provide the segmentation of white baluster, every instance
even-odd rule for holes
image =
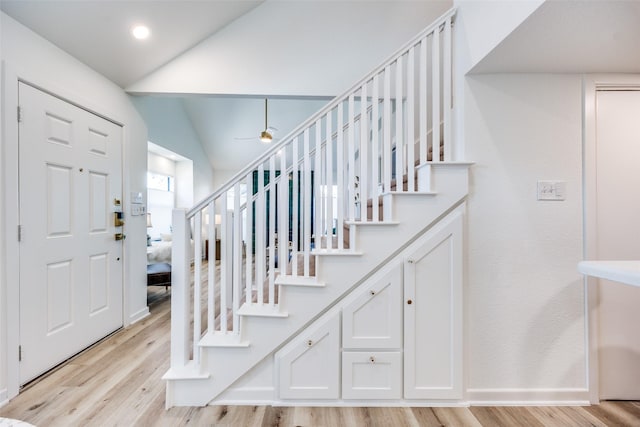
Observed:
[[[349,191],[346,200],[348,204],[348,220],[352,221],[356,219],[356,199],[355,199],[357,191],[355,187],[355,172],[356,168],[355,153],[355,136],[356,132],[355,115],[355,95],[353,92],[348,99],[348,141],[347,158],[348,180],[347,186]]]
[[[395,167],[396,191],[404,191],[403,185],[404,165],[403,167],[404,153],[404,142],[403,125],[404,121],[403,106],[403,81],[404,77],[403,66],[403,58],[401,55],[396,62],[395,103],[396,108],[395,113],[395,141]]]
[[[425,37],[420,44],[419,86],[419,102],[420,106],[419,111],[419,134],[420,154],[419,163],[422,164],[426,162],[428,149],[427,146],[427,131],[428,127],[427,118],[428,117],[427,104],[428,89],[427,88],[427,38]]]
[[[409,51],[407,61],[407,101],[406,105],[407,109],[406,113],[407,119],[407,141],[408,146],[407,153],[407,158],[408,192],[415,192],[415,140],[414,129],[415,107],[414,87],[415,79],[414,71],[415,63],[415,45]]]
[[[338,104],[337,113],[337,126],[336,155],[337,194],[337,223],[336,227],[337,241],[337,245],[338,249],[344,249],[344,233],[343,229],[344,209],[344,195],[343,191],[344,187],[344,153],[343,128],[344,124],[343,113],[343,100]]]
[[[287,275],[288,251],[288,234],[289,212],[289,206],[288,202],[289,198],[289,186],[287,168],[287,148],[283,147],[280,152],[280,172],[278,190],[280,195],[279,204],[280,208],[279,213],[278,242],[278,247],[279,251],[278,258],[278,268],[281,275]]]
[[[276,243],[275,239],[276,231],[276,169],[275,156],[271,156],[269,160],[269,243],[269,271],[268,275],[269,281],[269,293],[268,297],[269,305],[271,306],[275,305],[275,265]]]
[[[444,127],[444,161],[452,161],[452,148],[451,125],[452,91],[452,66],[451,29],[451,17],[447,17],[444,27],[443,40],[443,105]]]
[[[326,210],[327,248],[333,248],[333,167],[333,149],[332,126],[332,115],[333,111],[331,109],[326,116],[326,196]]]
[[[202,333],[201,320],[201,280],[202,258],[202,243],[201,239],[202,233],[202,211],[197,211],[194,217],[194,274],[193,297],[193,359],[199,363],[200,355],[198,344]]]
[[[239,334],[239,318],[238,311],[240,307],[241,292],[243,287],[242,278],[242,217],[240,209],[241,201],[240,181],[237,181],[234,186],[233,228],[233,288],[232,304],[233,310],[233,330],[234,334]]]
[[[440,115],[440,101],[441,97],[440,88],[440,31],[438,27],[433,32],[432,47],[432,119],[432,162],[440,162],[440,124],[441,120]]]
[[[361,127],[360,136],[360,153],[359,158],[360,162],[359,191],[360,221],[368,221],[367,211],[368,195],[369,195],[368,176],[369,170],[368,166],[369,130],[367,86],[369,82],[365,82],[361,89],[361,104],[360,123]]]
[[[384,87],[383,128],[383,149],[382,153],[383,167],[383,187],[386,192],[391,191],[392,154],[391,127],[392,120],[391,103],[391,65],[386,65],[384,73]]]
[[[257,256],[256,263],[257,277],[256,281],[257,291],[257,304],[261,306],[264,302],[263,290],[265,281],[265,231],[266,221],[265,214],[266,210],[264,189],[265,185],[264,181],[264,165],[260,164],[258,168],[258,187],[256,209],[256,258]]]
[[[378,73],[373,77],[372,100],[372,137],[371,146],[372,150],[371,159],[371,169],[372,219],[373,223],[379,221],[379,209],[378,205],[379,195],[379,166],[380,162],[379,143],[379,86]],[[364,202],[368,204],[368,200]]]
[[[227,321],[227,289],[229,281],[229,267],[227,246],[230,240],[228,231],[227,196],[227,192],[224,192],[220,198],[221,220],[221,238],[220,271],[220,322],[220,330],[223,332],[227,332],[228,328]]]
[[[246,217],[245,227],[246,231],[245,268],[245,302],[248,307],[251,303],[253,284],[254,251],[253,240],[253,174],[249,173],[246,177],[246,189],[247,193],[246,204]]]
[[[296,136],[293,141],[292,152],[292,194],[292,242],[292,253],[291,257],[292,267],[292,274],[297,277],[298,274],[298,259],[297,255],[299,250],[299,225],[300,227],[299,205],[299,136]]]
[[[312,203],[313,203],[311,195],[312,174],[311,169],[309,127],[304,130],[303,144],[304,168],[304,193],[302,206],[304,214],[304,224],[303,228],[304,234],[304,244],[303,248],[304,252],[304,276],[306,277],[310,276],[310,260],[311,236],[312,232],[311,225],[311,217]]]
[[[216,256],[215,231],[215,205],[213,201],[207,206],[207,214],[209,219],[208,238],[208,274],[207,287],[208,291],[207,300],[207,319],[208,331],[212,334],[215,330],[215,263]]]
[[[315,228],[314,245],[315,249],[321,249],[322,247],[321,243],[323,216],[323,198],[321,192],[322,179],[323,175],[322,154],[322,138],[321,119],[318,119],[315,124],[315,163],[314,167],[315,173],[314,185],[315,189],[315,213],[314,217],[315,223]]]

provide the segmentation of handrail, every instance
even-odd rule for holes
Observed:
[[[291,140],[313,124],[324,115],[332,110],[365,83],[384,70],[386,66],[404,55],[406,51],[432,32],[442,26],[444,21],[449,18],[454,16],[456,12],[456,8],[452,8],[438,18],[430,25],[419,33],[407,43],[391,55],[372,71],[368,73],[354,85],[340,95],[336,97],[321,109],[289,133],[278,143],[273,146],[244,168],[237,173],[217,190],[199,202],[187,212],[187,219],[193,217],[195,213],[201,210],[231,188],[235,182],[244,177],[269,158],[280,149],[287,145]]]

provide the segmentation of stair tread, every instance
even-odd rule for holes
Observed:
[[[192,379],[197,380],[210,378],[210,373],[202,372],[200,365],[195,362],[196,361],[190,360],[185,366],[171,367],[162,377],[163,380],[187,380]]]
[[[416,191],[412,192],[404,191],[400,191],[390,190],[392,191],[384,192],[380,196],[387,195],[405,195],[430,196],[434,196],[438,194],[437,192],[429,191]]]
[[[381,221],[359,220],[348,220],[350,221],[345,221],[346,224],[353,225],[370,225],[379,226],[394,225],[398,225],[401,223],[397,221]]]
[[[245,303],[240,307],[238,311],[238,315],[243,316],[271,317],[282,317],[280,318],[288,317],[288,313],[279,311],[278,306],[272,306],[264,304],[254,304],[248,305]]]
[[[354,256],[359,256],[364,253],[350,249],[334,249],[330,248],[328,249],[324,248],[322,249],[315,249],[310,252],[314,255],[324,256],[325,255],[336,255],[341,256],[345,255]]]
[[[243,341],[239,335],[220,332],[215,332],[211,333],[208,333],[203,336],[199,342],[198,345],[202,347],[247,347],[250,345],[249,341]]]
[[[275,284],[279,285],[309,287],[324,287],[326,283],[319,282],[315,276],[304,276],[296,275],[298,276],[288,275],[279,275],[275,280]]]

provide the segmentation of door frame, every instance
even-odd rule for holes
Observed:
[[[2,101],[3,128],[2,143],[4,150],[1,160],[3,173],[0,179],[1,190],[4,190],[0,218],[5,244],[4,248],[0,245],[0,263],[4,262],[4,286],[0,288],[0,314],[5,314],[0,320],[0,380],[4,377],[6,384],[6,391],[0,389],[0,407],[5,400],[18,396],[20,388],[18,350],[20,335],[18,327],[9,327],[9,325],[20,325],[19,300],[20,277],[19,272],[20,255],[17,231],[19,224],[19,128],[17,117],[19,82],[25,83],[116,124],[122,127],[122,198],[123,206],[128,206],[129,201],[127,190],[130,186],[128,174],[125,173],[126,157],[128,142],[125,121],[116,111],[111,111],[69,88],[59,86],[48,78],[40,78],[24,70],[17,71],[6,61],[2,61],[1,68]],[[127,271],[129,270],[128,256],[129,242],[125,241],[123,251],[123,326],[129,325],[129,284]]]
[[[598,91],[605,90],[621,90],[625,89],[640,90],[640,74],[591,74],[584,76],[583,81],[583,224],[583,259],[588,260],[594,260],[597,256],[597,224],[596,173],[597,157],[596,144],[597,140],[596,127],[597,123],[596,110],[596,96]],[[599,304],[598,291],[598,279],[590,276],[584,276],[585,312],[588,345],[587,364],[587,387],[589,391],[589,399],[592,404],[597,404],[599,400],[598,332],[599,326],[598,308]]]

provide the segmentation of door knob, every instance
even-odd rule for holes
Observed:
[[[115,235],[114,236],[116,241],[124,240],[126,237],[127,236],[122,233],[115,233]]]

